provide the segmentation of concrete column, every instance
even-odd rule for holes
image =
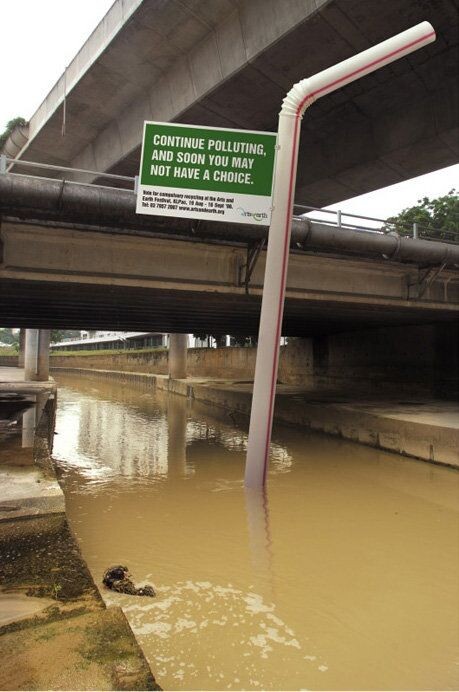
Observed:
[[[26,332],[24,361],[25,375],[25,381],[47,381],[49,377],[49,352],[50,330],[43,330],[27,329]]]
[[[170,334],[169,349],[168,361],[169,377],[175,379],[183,379],[187,377],[187,334]]]
[[[22,448],[32,448],[34,445],[35,434],[36,424],[36,406],[34,405],[23,413],[22,420]]]
[[[24,412],[22,418],[22,448],[32,448],[34,445],[36,429],[39,423],[48,399],[48,393],[44,392],[38,394],[34,397],[35,401],[35,404]]]
[[[49,350],[51,330],[40,330],[39,333],[38,367],[38,381],[48,381],[49,377]]]
[[[38,364],[39,331],[34,329],[27,329],[25,339],[24,365],[25,371],[24,378],[26,381],[37,380]]]
[[[26,330],[22,328],[21,327],[19,334],[19,344],[18,363],[18,367],[23,369],[24,365],[25,340],[26,334]]]

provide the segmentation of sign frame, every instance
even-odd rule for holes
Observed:
[[[136,200],[136,213],[150,215],[268,226],[271,220],[274,171],[277,152],[277,132],[270,132],[153,121],[144,121],[139,177]],[[152,134],[152,141],[147,139]]]

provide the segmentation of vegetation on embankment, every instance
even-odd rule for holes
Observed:
[[[0,153],[1,153],[8,139],[13,132],[17,128],[24,127],[27,125],[27,121],[23,118],[19,116],[12,119],[7,122],[4,131],[0,135]]]
[[[0,348],[0,356],[17,356],[18,354],[18,349],[13,347],[6,347]]]
[[[418,204],[403,210],[396,216],[388,218],[383,228],[386,231],[395,231],[403,236],[412,236],[414,223],[418,224],[419,237],[456,242],[459,240],[459,227],[458,223],[459,213],[459,193],[453,188],[446,195],[431,199],[427,197],[418,200]]]

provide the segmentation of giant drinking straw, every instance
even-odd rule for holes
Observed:
[[[412,52],[435,40],[435,33],[429,22],[423,22],[375,46],[294,85],[285,98],[279,117],[278,146],[274,177],[273,210],[268,242],[255,374],[245,476],[245,485],[251,487],[261,487],[266,480],[273,414],[288,261],[301,120],[304,112],[315,100]]]

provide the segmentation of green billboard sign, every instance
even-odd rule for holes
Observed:
[[[136,209],[137,213],[264,225],[270,224],[272,183],[277,134],[271,133],[154,122],[145,122]]]

